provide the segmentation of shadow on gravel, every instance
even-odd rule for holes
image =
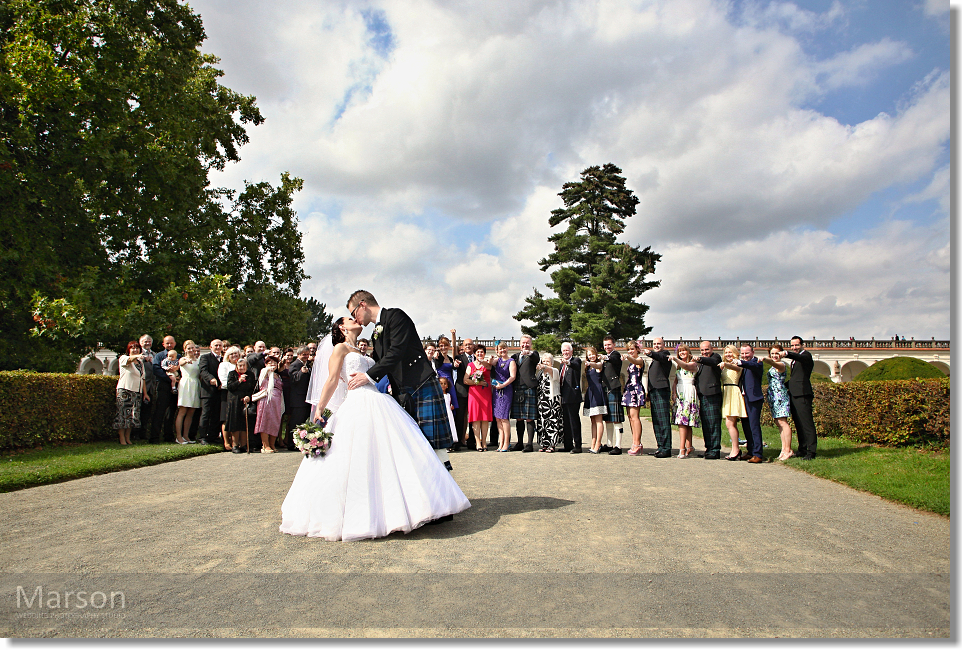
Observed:
[[[428,538],[441,539],[460,537],[488,529],[496,525],[502,516],[544,510],[551,510],[565,507],[574,503],[575,501],[544,496],[517,496],[513,497],[481,498],[471,499],[471,508],[454,516],[454,520],[436,525],[427,525],[413,531],[404,536],[408,539]],[[370,540],[376,542],[382,540]]]

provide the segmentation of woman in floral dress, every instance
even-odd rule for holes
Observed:
[[[539,433],[540,451],[545,452],[553,452],[555,447],[561,439],[563,433],[562,410],[560,388],[560,371],[553,367],[553,355],[544,352],[537,367],[539,372],[538,409],[537,429]]]
[[[688,345],[681,344],[676,347],[677,357],[672,357],[677,367],[675,378],[672,385],[672,392],[675,399],[675,412],[673,421],[679,428],[680,441],[678,459],[684,459],[689,458],[693,452],[692,439],[692,427],[700,427],[699,408],[699,403],[695,387],[695,373],[681,365],[678,361],[688,364],[693,360]]]
[[[627,408],[627,417],[632,433],[632,446],[627,455],[638,456],[643,452],[643,446],[641,442],[642,432],[642,423],[640,417],[640,408],[645,405],[646,397],[643,384],[643,375],[645,367],[645,357],[638,352],[638,343],[633,340],[626,344],[627,353],[625,359],[628,363],[627,376],[621,404]]]
[[[769,381],[768,385],[767,396],[772,416],[780,430],[781,444],[781,452],[777,459],[782,461],[786,460],[794,455],[791,448],[792,434],[788,419],[790,412],[790,396],[787,388],[789,360],[782,361],[784,354],[784,348],[776,343],[769,351],[769,358],[764,358],[763,362],[771,366],[768,371]]]

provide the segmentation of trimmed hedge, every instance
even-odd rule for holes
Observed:
[[[852,381],[858,382],[892,380],[903,380],[937,378],[945,378],[944,373],[930,363],[913,357],[896,357],[882,360],[868,367],[859,373]]]
[[[53,446],[114,438],[116,433],[112,426],[116,413],[116,389],[118,378],[109,376],[30,372],[26,371],[6,371],[0,374],[0,449],[7,450]]]
[[[886,446],[923,446],[946,447],[950,446],[950,380],[946,378],[925,379],[813,384],[814,397],[813,406],[816,429],[819,436],[843,437],[855,441]],[[775,426],[766,403],[761,424],[768,426]]]

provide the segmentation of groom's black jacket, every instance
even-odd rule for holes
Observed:
[[[376,382],[386,375],[391,383],[393,395],[398,396],[400,387],[417,388],[437,373],[427,358],[413,322],[407,314],[399,309],[390,309],[382,308],[380,312],[380,321],[375,327],[373,338],[373,357],[376,363],[366,373]]]

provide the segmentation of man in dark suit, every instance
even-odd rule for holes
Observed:
[[[654,458],[667,458],[671,456],[672,443],[671,424],[672,419],[671,406],[671,395],[669,381],[671,362],[669,352],[663,349],[664,343],[662,337],[655,337],[652,349],[644,348],[643,353],[650,357],[652,361],[648,370],[648,394],[651,404],[651,415],[654,432],[658,446]]]
[[[266,365],[267,347],[265,341],[258,341],[253,346],[254,350],[247,358],[249,369],[253,371],[255,379],[259,379],[260,372]]]
[[[473,360],[475,345],[472,338],[465,338],[462,344],[464,352],[452,355],[453,364],[456,375],[455,389],[457,394],[458,407],[455,413],[455,421],[457,438],[453,446],[455,450],[459,450],[462,444],[469,446],[468,441],[469,436],[473,438],[473,434],[468,433],[468,386],[464,384],[464,379],[467,373],[467,367]],[[455,341],[456,330],[451,330],[452,341]]]
[[[804,460],[811,460],[816,457],[817,437],[812,408],[813,392],[811,381],[811,376],[814,366],[814,360],[809,352],[804,349],[801,337],[793,336],[790,342],[790,350],[784,354],[793,361],[789,381],[790,404],[791,414],[798,435],[798,447],[797,454]]]
[[[746,447],[751,455],[747,460],[751,463],[763,463],[763,444],[760,421],[762,408],[764,403],[764,395],[762,391],[762,382],[763,364],[755,357],[753,345],[743,344],[740,349],[740,358],[736,363],[743,371],[739,378],[739,385],[745,400],[745,405],[748,417],[741,419],[741,427],[746,439]]]
[[[295,428],[306,421],[309,417],[311,406],[306,400],[313,363],[309,361],[310,350],[306,345],[297,350],[297,357],[291,364],[288,370],[291,385],[289,397],[290,409],[288,413],[287,430],[287,449],[291,451],[298,451],[297,447],[293,441],[293,432]]]
[[[573,356],[573,345],[569,342],[564,342],[561,347],[560,389],[561,393],[564,450],[573,453],[582,453],[582,433],[580,408],[582,400],[580,381],[582,370],[582,359]]]
[[[346,304],[351,316],[361,325],[375,323],[373,338],[373,357],[375,364],[365,373],[353,373],[348,384],[349,391],[368,383],[375,384],[386,375],[389,379],[392,394],[416,421],[441,461],[451,470],[447,449],[453,445],[453,434],[449,422],[447,405],[436,372],[427,357],[413,321],[405,312],[399,309],[381,308],[370,292],[360,290],[353,293]]]
[[[700,355],[695,361],[699,364],[695,377],[695,384],[700,404],[700,415],[706,452],[703,458],[707,459],[719,459],[721,446],[721,426],[722,422],[721,411],[722,399],[720,366],[722,359],[713,349],[712,344],[708,341],[702,341],[699,347]]]
[[[532,337],[528,335],[522,335],[519,343],[521,350],[512,356],[516,364],[516,374],[515,387],[510,416],[517,420],[518,441],[512,449],[516,451],[529,452],[534,452],[533,444],[535,433],[535,423],[537,419],[538,399],[538,389],[537,366],[540,362],[540,355],[532,349]],[[527,443],[523,444],[522,425],[527,432]]]
[[[199,371],[201,410],[198,428],[199,444],[218,444],[219,430],[219,415],[221,398],[218,374],[218,369],[223,357],[223,344],[221,340],[215,339],[210,342],[210,351],[199,358]]]
[[[599,451],[607,452],[611,455],[622,455],[621,444],[621,438],[623,434],[624,410],[622,403],[622,394],[621,373],[623,361],[619,352],[614,349],[614,340],[612,336],[606,336],[603,341],[603,346],[605,353],[602,365],[601,378],[606,400],[607,412],[603,417],[608,444],[602,445]]]
[[[157,384],[157,394],[153,409],[150,442],[154,444],[165,442],[172,442],[174,438],[173,425],[177,407],[176,401],[173,397],[171,381],[161,363],[166,358],[169,351],[176,350],[176,341],[173,336],[164,336],[162,344],[164,348],[155,355],[153,361],[153,369]]]

